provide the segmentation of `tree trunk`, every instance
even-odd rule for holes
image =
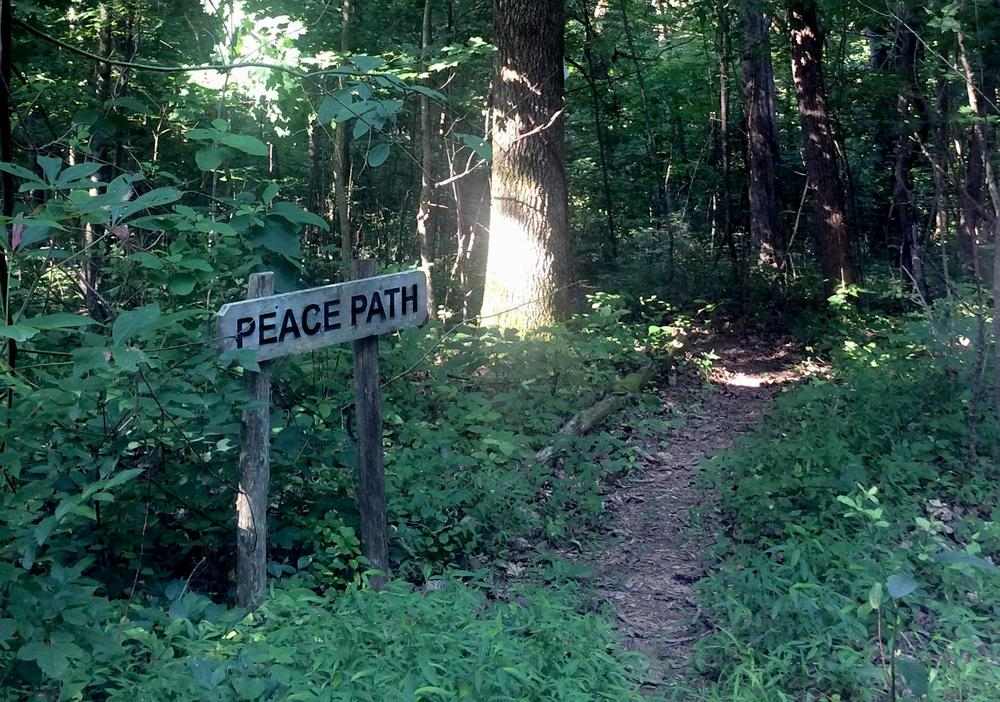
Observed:
[[[438,220],[434,205],[434,173],[432,112],[430,99],[421,93],[420,100],[421,188],[416,221],[421,269],[425,272],[427,279],[428,309],[431,318],[437,318],[437,308],[433,282],[434,254],[434,243],[436,239]],[[423,12],[421,36],[421,47],[422,59],[426,65],[431,38],[432,0],[425,0]]]
[[[969,105],[975,119],[974,126],[974,135],[981,153],[988,155],[983,160],[984,176],[992,207],[992,216],[994,251],[992,291],[993,295],[993,326],[995,354],[994,400],[997,412],[1000,412],[1000,186],[987,150],[988,139],[985,123],[985,114],[981,104],[973,70],[965,44],[964,34],[960,29],[956,34],[960,60],[965,80]]]
[[[776,126],[775,86],[769,36],[770,18],[763,13],[760,0],[743,0],[743,23],[744,45],[742,68],[744,107],[747,120],[750,222],[752,248],[762,265],[778,268],[783,267],[785,255],[785,241],[780,222],[776,178],[780,155]]]
[[[613,212],[614,206],[610,184],[606,137],[602,115],[602,107],[600,95],[595,81],[596,65],[593,50],[595,35],[587,4],[585,2],[581,16],[584,30],[584,39],[583,50],[587,65],[584,77],[591,95],[595,134],[597,142],[607,223],[606,241],[604,248],[605,259],[613,261],[618,257],[617,234]]]
[[[827,291],[832,293],[838,286],[858,283],[858,276],[853,260],[846,214],[845,189],[838,161],[831,121],[827,110],[823,72],[823,37],[819,25],[815,0],[788,0],[787,11],[791,42],[792,70],[798,101],[804,145],[804,154],[810,184],[815,191],[814,203],[816,214],[816,243],[819,262]]]
[[[333,159],[334,195],[341,240],[341,271],[345,278],[350,277],[355,245],[350,216],[350,154],[347,133],[350,122],[345,122],[337,125],[334,136]],[[352,0],[342,0],[341,15],[341,51],[345,54],[350,51],[350,28],[352,17]]]
[[[896,72],[900,85],[897,102],[898,125],[896,139],[896,153],[893,171],[893,220],[897,230],[896,234],[900,252],[900,266],[906,280],[914,285],[920,294],[926,297],[926,285],[918,268],[920,259],[918,229],[913,192],[914,182],[912,172],[918,143],[926,143],[928,131],[928,116],[926,103],[921,93],[918,77],[920,54],[920,44],[912,26],[918,21],[903,7],[896,31],[896,44],[893,52]]]
[[[493,0],[498,72],[493,98],[493,171],[491,191],[491,228],[483,311],[494,325],[529,330],[554,322],[569,314],[571,269],[567,205],[567,184],[563,158],[564,33],[565,17],[563,0]]]
[[[13,15],[11,0],[0,0],[0,82],[0,161],[13,162],[13,149],[11,115],[13,108],[10,89],[12,82],[12,66],[11,55],[13,47],[12,31]],[[2,320],[5,325],[12,325],[12,307],[9,295],[10,267],[4,249],[0,246],[0,305],[2,305]],[[12,175],[5,172],[0,175],[0,214],[5,217],[13,216],[15,201],[16,186]],[[7,372],[13,374],[16,368],[17,356],[17,348],[13,339],[5,338],[1,347],[5,350],[4,358],[8,366]],[[7,425],[10,428],[10,416],[9,411],[12,405],[14,389],[12,383],[5,394],[5,403],[8,410]],[[5,236],[12,245],[10,237],[11,228],[4,226]],[[0,451],[5,445],[0,441]]]

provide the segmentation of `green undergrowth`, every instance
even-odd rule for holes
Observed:
[[[225,607],[233,599],[235,470],[239,452],[239,414],[248,402],[240,364],[253,368],[253,359],[220,358],[210,345],[191,344],[207,312],[145,305],[118,315],[110,334],[62,329],[34,337],[35,349],[76,348],[68,358],[21,371],[10,415],[0,417],[4,486],[0,492],[0,679],[6,699],[104,700],[146,694],[142,699],[470,699],[628,699],[630,668],[612,652],[609,631],[569,595],[525,594],[514,603],[490,602],[490,589],[458,585],[428,596],[420,588],[453,569],[487,570],[514,538],[531,543],[560,542],[596,523],[603,511],[601,481],[630,470],[635,460],[622,438],[600,430],[582,438],[557,435],[563,422],[614,388],[618,377],[674,354],[683,330],[668,324],[668,309],[654,300],[628,305],[619,297],[596,295],[589,313],[532,337],[436,324],[382,343],[386,468],[392,569],[399,584],[382,596],[364,590],[367,569],[358,540],[350,351],[341,347],[273,363],[272,452],[269,571],[274,590],[259,622]],[[539,464],[534,452],[555,442],[557,460]],[[635,424],[632,432],[655,431],[658,426]]]
[[[1000,699],[1000,570],[1000,508],[996,454],[999,437],[986,394],[969,410],[976,377],[970,318],[958,316],[872,330],[842,344],[830,379],[815,379],[782,397],[763,428],[710,465],[706,476],[721,495],[727,530],[718,547],[719,566],[701,587],[700,602],[716,629],[697,646],[696,667],[714,683],[698,697],[719,702],[927,700],[990,701]],[[970,429],[975,424],[975,456]]]
[[[442,589],[424,594],[398,581],[382,592],[352,589],[329,598],[302,587],[278,587],[260,610],[243,618],[201,596],[186,592],[166,611],[160,608],[137,609],[128,623],[110,627],[122,654],[91,669],[75,669],[66,675],[62,698],[73,699],[78,691],[100,689],[107,693],[83,698],[141,702],[234,702],[246,700],[411,702],[445,700],[610,700],[639,700],[633,681],[640,661],[618,651],[609,625],[601,618],[576,612],[573,593],[534,589],[518,591],[511,602],[490,601],[479,587],[441,580]]]

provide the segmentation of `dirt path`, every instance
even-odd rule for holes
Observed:
[[[606,540],[583,558],[594,566],[598,595],[615,607],[620,631],[628,647],[644,652],[652,662],[647,688],[651,693],[684,684],[690,673],[689,662],[693,645],[708,630],[695,601],[694,585],[706,573],[706,555],[718,532],[714,494],[707,494],[696,484],[699,464],[732,445],[737,438],[761,422],[782,386],[802,378],[803,368],[793,346],[785,341],[742,340],[713,338],[700,342],[700,351],[713,351],[717,356],[708,389],[699,376],[683,376],[677,384],[657,390],[661,400],[658,414],[667,422],[678,419],[677,428],[636,445],[645,465],[607,496],[611,512]]]

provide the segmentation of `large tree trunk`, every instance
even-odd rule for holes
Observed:
[[[565,20],[563,0],[494,0],[498,72],[493,98],[493,171],[491,193],[491,230],[484,298],[483,313],[491,324],[528,330],[560,320],[569,313],[571,268],[567,212],[567,185],[563,159],[564,29]]]
[[[820,29],[815,0],[788,0],[787,11],[791,43],[792,70],[798,101],[803,137],[805,158],[810,186],[814,191],[814,201],[816,216],[816,243],[820,266],[827,290],[831,292],[841,285],[858,283],[858,276],[852,257],[850,235],[846,214],[845,189],[838,161],[831,121],[827,110],[823,72],[823,36]]]
[[[743,28],[744,42],[742,68],[744,107],[747,122],[750,218],[752,246],[761,264],[781,268],[785,257],[785,242],[780,222],[776,178],[780,155],[776,126],[775,87],[769,37],[770,18],[763,13],[760,0],[743,0]]]
[[[433,127],[431,103],[425,94],[420,95],[421,188],[416,221],[421,268],[425,273],[427,280],[428,310],[432,318],[437,318],[437,305],[433,281],[434,253],[438,222],[435,210],[434,196],[435,190],[434,184]],[[431,38],[432,0],[425,0],[422,19],[421,42],[422,58],[426,64]]]

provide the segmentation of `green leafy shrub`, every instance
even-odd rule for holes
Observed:
[[[848,343],[836,362],[841,368],[832,380],[817,380],[783,398],[763,430],[716,461],[707,475],[723,496],[728,532],[719,545],[722,567],[705,582],[700,598],[719,629],[698,646],[698,665],[720,679],[706,698],[724,700],[879,700],[891,695],[895,677],[896,698],[929,693],[932,699],[992,700],[1000,696],[1000,680],[995,663],[1000,652],[1000,573],[994,564],[1000,557],[994,535],[998,517],[996,471],[990,460],[970,461],[967,373],[974,359],[957,337],[945,354],[933,346],[922,324],[908,333],[861,344]],[[998,438],[992,420],[980,426],[980,443],[993,446]]]

